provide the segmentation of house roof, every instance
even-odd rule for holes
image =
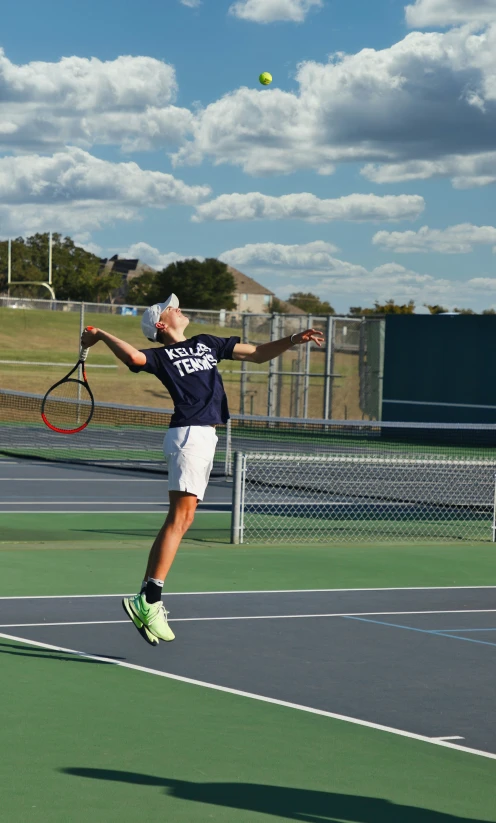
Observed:
[[[122,274],[127,280],[146,272],[155,272],[156,270],[146,264],[139,261],[139,259],[135,259],[119,258],[117,254],[110,258],[111,259],[104,258],[100,260],[101,266],[111,272]]]
[[[305,315],[308,313],[296,306],[288,302],[280,300],[281,307],[285,314],[286,313],[296,315]]]
[[[227,266],[227,268],[234,278],[236,286],[236,290],[238,293],[267,295],[274,295],[274,293],[254,280],[231,266]]]

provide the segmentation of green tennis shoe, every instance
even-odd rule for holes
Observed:
[[[151,604],[148,603],[144,594],[139,594],[132,598],[123,598],[123,608],[131,619],[140,633],[147,641],[153,645],[157,645],[159,639],[166,641],[170,641],[174,640],[175,636],[168,624],[167,619],[168,612],[165,609],[162,601]]]
[[[122,605],[127,615],[131,620],[144,640],[153,646],[157,646],[159,642],[158,638],[154,636],[134,612],[129,604],[135,598],[129,598],[125,597],[122,601]]]

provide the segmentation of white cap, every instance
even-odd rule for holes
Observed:
[[[141,326],[144,336],[152,342],[156,342],[158,329],[156,327],[156,323],[160,321],[160,317],[164,310],[170,306],[174,308],[179,308],[179,299],[175,294],[171,294],[163,303],[154,304],[145,311],[142,317]]]

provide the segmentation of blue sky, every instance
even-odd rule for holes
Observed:
[[[309,290],[330,301],[338,311],[388,298],[475,308],[496,307],[496,1],[488,0],[308,0],[140,0],[88,0],[84,5],[52,0],[21,0],[3,10],[0,69],[2,112],[0,120],[0,235],[4,238],[48,229],[68,234],[96,253],[138,256],[157,268],[184,257],[220,257],[286,298],[292,291]],[[260,71],[271,71],[274,81],[267,89],[257,84]]]

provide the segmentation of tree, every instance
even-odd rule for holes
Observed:
[[[322,315],[335,314],[335,310],[327,301],[323,301],[317,296],[312,293],[297,292],[290,295],[287,302],[303,310],[308,314],[317,315]]]
[[[442,306],[437,304],[433,305],[425,304],[425,305],[429,310],[431,315],[435,315],[448,312],[448,309]]]
[[[235,308],[234,295],[236,287],[235,281],[226,264],[214,258],[208,258],[203,262],[193,259],[174,262],[156,274],[146,273],[133,279],[129,288],[127,299],[132,302],[139,298],[138,302],[143,305],[150,305],[164,300],[171,292],[177,295],[182,306],[193,309],[231,309]]]
[[[12,280],[17,281],[38,281],[47,280],[47,276],[32,259],[32,257],[24,239],[20,237],[12,241],[11,248]],[[3,290],[7,288],[8,280],[8,242],[4,241],[0,243],[0,289]],[[38,286],[15,286],[17,290],[21,289],[29,296],[38,295],[40,290]]]
[[[491,309],[486,309],[482,311],[482,315],[494,315],[496,314],[496,310],[493,308],[489,308]]]
[[[373,315],[396,314],[413,314],[415,309],[415,304],[413,300],[411,300],[406,304],[398,305],[393,299],[389,299],[383,304],[381,304],[377,301],[375,301],[374,308],[350,307],[349,315],[350,314],[354,316]]]
[[[149,297],[155,287],[155,284],[157,273],[153,272],[143,272],[142,274],[132,278],[129,283],[126,298],[129,303],[135,305],[150,305],[153,303],[149,299]]]
[[[274,296],[272,300],[271,307],[266,310],[270,313],[284,314],[288,313],[288,309],[286,304],[278,298]]]
[[[52,283],[57,299],[94,302],[103,298],[109,300],[111,293],[122,283],[122,275],[102,272],[100,259],[95,255],[77,246],[70,237],[63,238],[60,234],[54,233],[52,239]],[[38,233],[25,239],[20,237],[12,242],[12,280],[17,281],[43,281],[47,283],[49,266],[49,235]],[[35,285],[15,285],[16,293],[26,296],[48,298],[48,292]],[[7,241],[0,244],[0,267],[1,275],[0,288],[5,289],[7,285]]]
[[[478,313],[471,309],[466,309],[454,308],[454,312],[459,314],[466,315],[474,315]]]

